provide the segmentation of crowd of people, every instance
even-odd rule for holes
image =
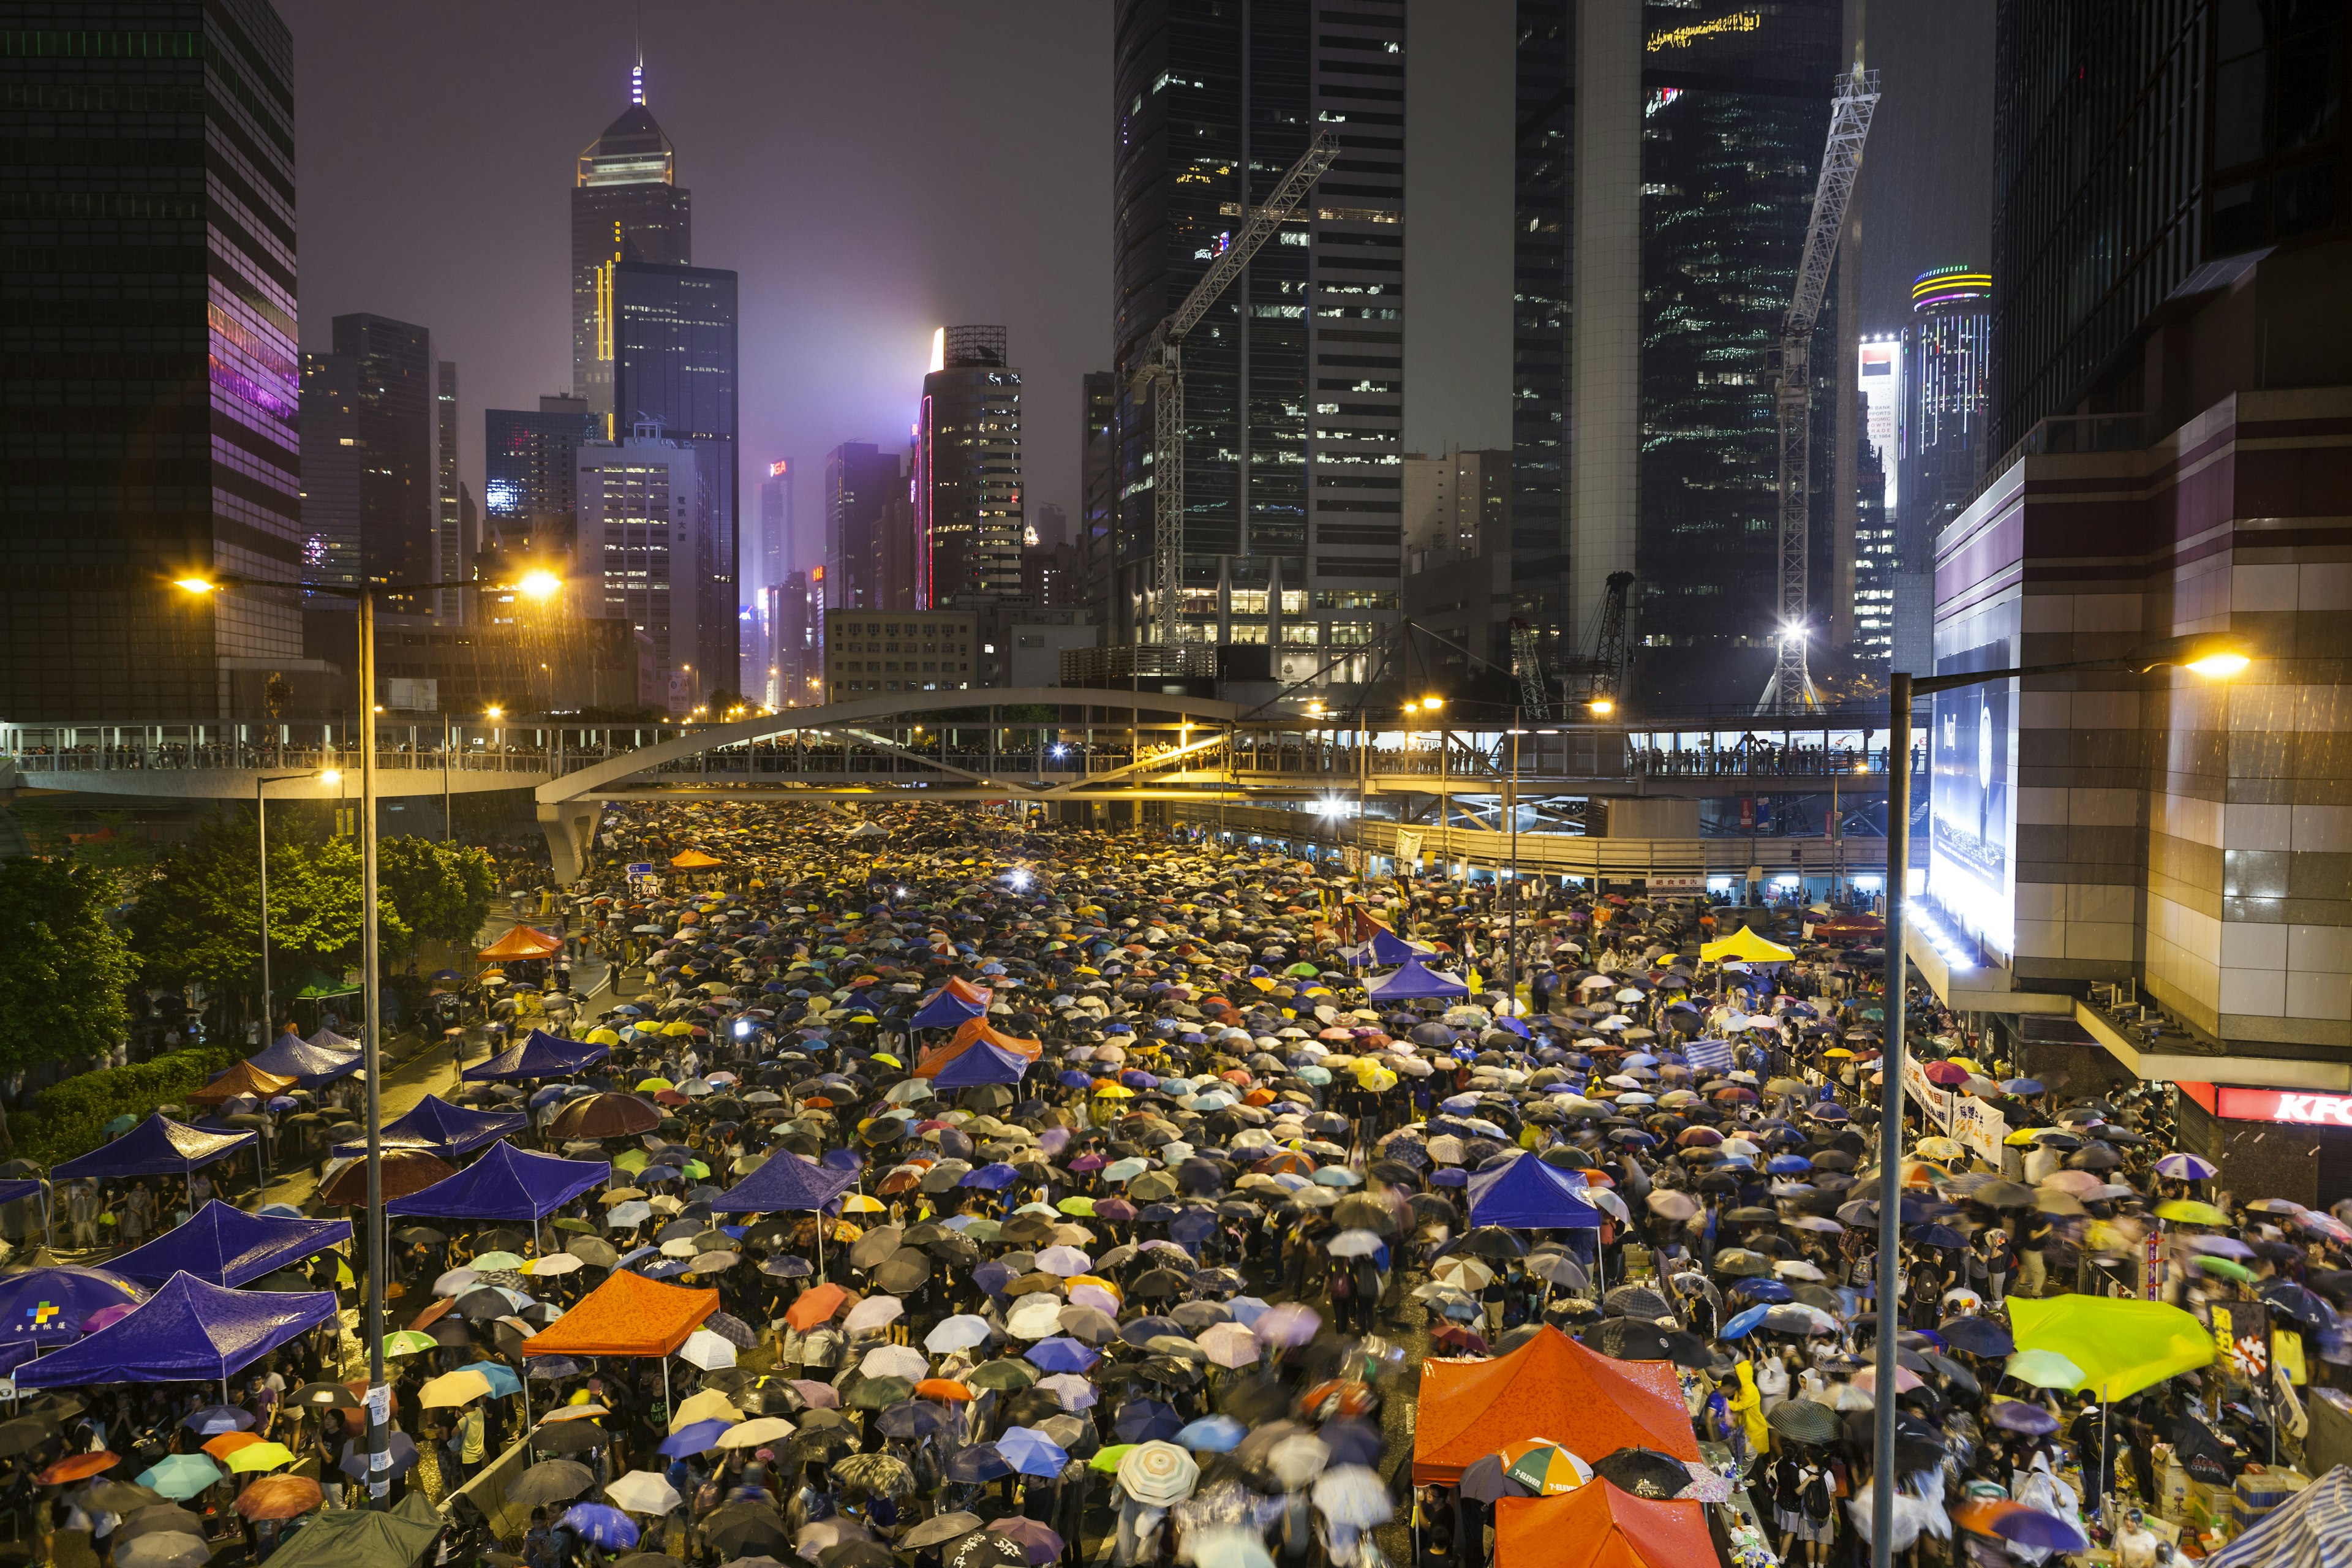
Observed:
[[[1888,1005],[1868,931],[1781,949],[1705,902],[1601,896],[1551,882],[1381,876],[1192,834],[1104,831],[945,807],[611,807],[594,874],[542,912],[614,939],[620,984],[482,1067],[444,1107],[499,1136],[389,1167],[390,1468],[371,1468],[361,1302],[366,1247],[325,1247],[249,1289],[334,1293],[334,1312],[216,1382],[52,1386],[21,1356],[26,1399],[0,1427],[6,1503],[39,1560],[134,1567],[287,1553],[380,1482],[439,1561],[718,1564],[799,1558],[826,1568],[1379,1563],[1522,1568],[1513,1499],[1570,1498],[1657,1516],[1737,1568],[1861,1562],[1872,1524],[1872,1420],[1882,1394],[1898,1405],[1896,1547],[1949,1564],[2106,1552],[2127,1566],[2220,1550],[2234,1520],[2187,1517],[2248,1477],[2296,1476],[2311,1401],[2342,1379],[2352,1228],[2284,1199],[2235,1202],[2154,1097],[2054,1094],[1922,994],[1906,1000],[1928,1085],[1902,1160],[1901,1300],[1877,1310],[1877,1058]],[[449,1168],[509,1158],[542,1201],[495,1216],[436,1209]],[[103,1249],[0,1275],[0,1314],[113,1279]],[[1586,1385],[1612,1394],[1538,1416],[1568,1429],[1514,1430],[1507,1413]],[[677,1344],[595,1338],[620,1306],[646,1335],[688,1305]],[[312,1213],[365,1220],[330,1163]],[[81,1327],[100,1331],[146,1296],[128,1279]],[[1485,1379],[1512,1390],[1479,1420],[1455,1420]],[[1878,1335],[1899,1336],[1895,1388],[1873,1376]]]

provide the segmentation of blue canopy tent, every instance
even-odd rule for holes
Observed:
[[[1370,981],[1366,988],[1369,996],[1376,1003],[1428,998],[1461,997],[1468,994],[1465,984],[1451,976],[1426,969],[1416,958],[1409,958],[1395,973]]]
[[[770,1213],[806,1211],[818,1213],[856,1183],[858,1172],[814,1164],[789,1152],[779,1151],[746,1177],[710,1202],[714,1214]],[[822,1221],[818,1228],[818,1278],[824,1279]]]
[[[485,1111],[457,1106],[429,1093],[408,1112],[382,1128],[382,1147],[419,1150],[450,1161],[485,1147],[509,1133],[525,1130],[529,1116],[520,1111]],[[336,1145],[332,1154],[339,1159],[362,1157],[367,1145],[357,1142]]]
[[[332,1292],[240,1292],[180,1274],[126,1316],[68,1346],[26,1363],[16,1371],[19,1388],[72,1387],[99,1384],[220,1380],[226,1389],[226,1378],[310,1329],[336,1316],[336,1299]]]
[[[942,987],[921,1007],[909,1026],[919,1028],[940,1027],[954,1028],[971,1018],[983,1016],[989,1010],[987,1002],[967,1000],[958,995],[952,989]]]
[[[1032,1064],[1030,1058],[984,1039],[976,1041],[940,1070],[930,1080],[935,1089],[962,1089],[985,1085],[1017,1085]]]
[[[1367,941],[1354,946],[1341,949],[1341,952],[1351,965],[1361,966],[1372,964],[1402,963],[1434,953],[1434,949],[1408,942],[1386,927],[1374,923],[1372,933]]]
[[[157,1112],[120,1137],[89,1152],[52,1166],[51,1181],[93,1178],[102,1180],[150,1175],[181,1174],[187,1179],[196,1170],[249,1148],[256,1152],[258,1172],[260,1147],[257,1132],[204,1130],[169,1120]]]
[[[610,1056],[607,1046],[567,1039],[535,1028],[526,1039],[463,1071],[462,1079],[472,1082],[523,1079],[569,1076]]]
[[[1598,1228],[1602,1217],[1600,1210],[1585,1194],[1587,1187],[1580,1174],[1549,1163],[1530,1154],[1523,1154],[1499,1168],[1472,1173],[1467,1184],[1472,1226],[1496,1226],[1512,1228]]]
[[[303,1087],[314,1089],[357,1071],[364,1059],[361,1051],[335,1048],[304,1040],[289,1028],[268,1047],[247,1059],[251,1067],[280,1077],[297,1079]]]
[[[17,1201],[37,1199],[41,1207],[44,1228],[45,1245],[53,1245],[51,1227],[51,1203],[47,1184],[37,1178],[0,1180],[0,1205]]]
[[[107,1268],[61,1265],[0,1273],[0,1376],[46,1350],[53,1350],[79,1338],[88,1317],[107,1307],[139,1304],[147,1299],[148,1291],[139,1284]]]
[[[394,1215],[463,1219],[538,1220],[609,1178],[612,1169],[606,1161],[575,1161],[519,1149],[502,1140],[493,1144],[475,1163],[451,1176],[386,1205],[386,1212]]]
[[[111,1260],[107,1268],[130,1279],[158,1288],[181,1273],[233,1289],[352,1237],[350,1222],[252,1215],[214,1199],[178,1227]]]

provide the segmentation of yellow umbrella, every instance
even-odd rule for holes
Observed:
[[[876,1053],[870,1060],[896,1068],[903,1068],[903,1061],[889,1053]]]
[[[1133,1098],[1134,1091],[1121,1085],[1105,1083],[1097,1087],[1094,1092],[1096,1098],[1113,1099],[1121,1099]]]
[[[233,1473],[247,1473],[269,1470],[296,1462],[297,1456],[283,1445],[266,1441],[240,1447],[228,1458],[227,1467]]]
[[[674,1089],[675,1085],[673,1081],[664,1078],[653,1077],[641,1080],[635,1087],[635,1092],[647,1092]]]
[[[1850,1050],[1840,1047],[1829,1048],[1822,1053],[1825,1059],[1853,1059],[1855,1053]]]
[[[2158,1205],[2154,1212],[2158,1217],[2177,1223],[2200,1226],[2222,1226],[2231,1223],[2229,1215],[2211,1205],[2189,1200],[2173,1200]]]
[[[692,1035],[694,1025],[681,1019],[673,1021],[664,1026],[662,1032],[666,1037],[684,1037]],[[673,1087],[665,1082],[661,1087]]]
[[[597,1028],[590,1032],[584,1038],[586,1043],[610,1046],[619,1044],[619,1037],[615,1032],[608,1028]]]
[[[886,1205],[871,1196],[860,1194],[853,1194],[845,1196],[840,1203],[843,1213],[884,1213]]]
[[[420,1405],[428,1407],[461,1406],[491,1393],[491,1386],[485,1373],[472,1369],[460,1369],[432,1379],[424,1384],[417,1394]]]

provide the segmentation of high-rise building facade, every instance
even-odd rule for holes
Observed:
[[[1341,153],[1306,202],[1192,331],[1183,352],[1185,416],[1183,620],[1192,637],[1264,641],[1279,633],[1276,672],[1309,677],[1338,649],[1371,643],[1396,615],[1401,555],[1406,9],[1401,0],[1319,7],[1301,0],[1120,0],[1115,26],[1115,340],[1118,388],[1129,387],[1142,343],[1201,277],[1218,250],[1322,129],[1337,136]],[[1154,577],[1150,410],[1128,406],[1120,414],[1119,624],[1134,626]],[[1341,659],[1330,679],[1361,679],[1363,659]]]
[[[333,318],[334,353],[352,361],[356,373],[358,424],[365,457],[361,472],[361,560],[363,577],[376,584],[438,581],[437,518],[439,492],[437,374],[428,329],[364,312]],[[436,596],[402,595],[384,601],[394,613],[429,614]]]
[[[772,460],[759,488],[758,568],[756,575],[760,587],[771,587],[782,584],[795,568],[797,548],[793,476],[790,459]],[[756,574],[747,572],[747,578]]]
[[[291,594],[237,592],[194,599],[167,585],[194,566],[291,582],[302,570],[291,35],[268,0],[78,0],[15,5],[0,39],[0,119],[14,151],[0,172],[0,567],[10,590],[0,641],[0,710],[13,719],[227,717],[235,668],[302,658],[299,601]]]
[[[1118,420],[1120,402],[1116,377],[1110,372],[1086,373],[1082,381],[1081,503],[1077,530],[1083,601],[1090,617],[1108,642],[1132,641],[1134,627],[1120,623],[1117,573],[1119,552],[1117,531],[1120,516]]]
[[[573,391],[605,420],[604,436],[614,433],[615,268],[626,261],[685,267],[692,260],[690,192],[676,184],[675,149],[646,107],[642,63],[632,71],[630,106],[579,155],[572,200],[571,259]],[[616,428],[627,429],[632,417],[624,412]]]
[[[877,539],[885,508],[894,494],[903,499],[908,485],[901,456],[867,443],[850,442],[837,447],[827,454],[825,465],[825,556],[823,584],[814,585],[822,608],[874,608],[882,605],[881,585],[877,578]]]
[[[436,578],[447,583],[468,580],[474,548],[465,531],[460,502],[457,368],[454,362],[443,361],[436,365]],[[453,588],[439,595],[438,616],[446,624],[462,624],[469,595]]]
[[[570,552],[578,521],[577,451],[583,442],[601,438],[605,421],[589,410],[586,400],[565,395],[542,396],[536,410],[486,409],[484,413],[485,469],[483,548],[519,552]]]
[[[1570,553],[1573,331],[1580,326],[1572,313],[1576,258],[1572,244],[1577,206],[1578,0],[1517,0],[1513,250],[1512,432],[1509,517],[1511,615],[1533,629],[1545,664],[1561,668],[1580,626]]]
[[[968,607],[1013,601],[1021,594],[1021,556],[1024,513],[1022,484],[1020,371],[1008,362],[1006,333],[1002,326],[959,326],[942,329],[940,363],[924,377],[916,430],[912,496],[917,551],[911,607]]]
[[[614,311],[614,395],[620,422],[630,429],[650,423],[665,437],[701,452],[697,472],[705,493],[697,540],[698,625],[705,640],[694,661],[706,674],[705,691],[733,686],[730,677],[711,674],[739,662],[734,628],[739,606],[737,275],[729,270],[625,261],[612,268]]]
[[[579,509],[574,578],[581,610],[593,616],[625,619],[651,640],[655,663],[672,713],[687,715],[709,691],[732,685],[737,661],[735,609],[729,603],[714,635],[700,620],[706,602],[695,563],[701,558],[707,490],[701,469],[708,455],[686,443],[665,438],[650,424],[616,442],[583,441],[576,450],[576,489]],[[715,639],[724,649],[720,664],[709,664],[702,650]]]
[[[359,416],[358,366],[350,357],[331,353],[305,353],[303,356],[300,402],[301,548],[299,577],[304,583],[354,589],[361,581],[361,485],[366,456]],[[327,595],[305,595],[315,606],[322,608]]]
[[[1990,274],[1958,265],[1934,268],[1914,280],[1912,319],[1903,338],[1904,385],[1899,433],[1899,502],[1895,509],[1896,548],[1895,668],[1927,673],[1932,655],[1934,551],[1937,538],[1973,496],[1990,454],[1986,426],[1991,331]]]
[[[1990,450],[2009,452],[2045,416],[2157,411],[2185,417],[2197,395],[2138,352],[2153,322],[2209,261],[2344,232],[2352,222],[2352,170],[2347,170],[2343,86],[2348,67],[2341,7],[2322,5],[2256,5],[2221,0],[2004,0],[1998,9],[1995,68],[1997,118],[1992,274],[1996,281]]]

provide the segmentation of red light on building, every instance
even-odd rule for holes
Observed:
[[[811,568],[810,580],[813,584],[822,584],[825,579],[825,566],[819,564]]]
[[[772,479],[785,477],[789,470],[789,460],[777,460],[771,463],[769,469],[769,477]]]
[[[2226,1120],[2352,1128],[2352,1096],[2216,1086],[2216,1114]]]

